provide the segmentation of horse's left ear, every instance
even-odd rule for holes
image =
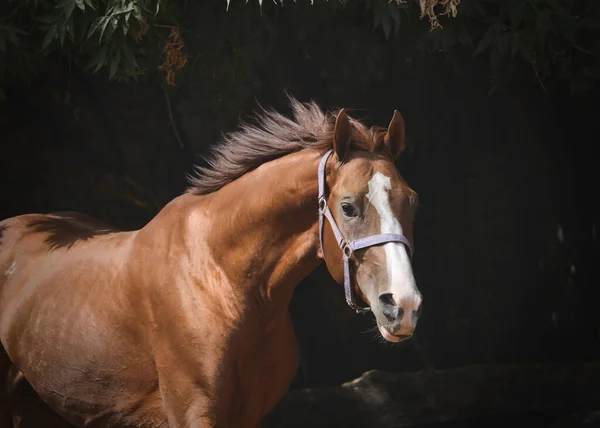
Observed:
[[[388,127],[387,133],[384,138],[384,143],[387,149],[395,160],[402,152],[405,148],[405,126],[403,118],[399,111],[395,110],[394,111],[393,117]]]
[[[341,162],[344,159],[350,148],[352,126],[347,115],[345,109],[341,109],[337,116],[335,124],[333,142],[334,150]]]

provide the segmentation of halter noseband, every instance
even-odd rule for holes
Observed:
[[[331,149],[322,158],[318,170],[318,189],[319,219],[319,236],[322,253],[325,260],[325,253],[323,241],[324,221],[326,217],[330,224],[338,244],[343,254],[345,296],[347,304],[358,313],[364,313],[370,311],[370,307],[361,307],[357,305],[354,299],[354,295],[350,280],[350,258],[355,251],[373,246],[390,242],[400,242],[406,247],[409,257],[412,258],[412,248],[410,243],[404,235],[396,233],[384,233],[370,236],[350,241],[346,241],[337,225],[327,204],[325,189],[326,183],[325,177],[327,161],[333,152]]]

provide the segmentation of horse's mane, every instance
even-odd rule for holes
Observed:
[[[195,173],[188,177],[190,184],[188,193],[200,195],[212,193],[264,163],[304,149],[312,149],[323,153],[333,147],[333,132],[338,111],[334,112],[323,112],[315,102],[302,103],[289,95],[293,119],[285,116],[278,112],[263,109],[257,116],[256,124],[242,123],[239,129],[223,136],[221,142],[213,146],[205,158],[208,166],[195,168]],[[353,148],[371,152],[383,137],[382,130],[378,128],[369,128],[354,119],[350,119],[354,129]]]

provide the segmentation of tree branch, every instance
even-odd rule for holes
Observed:
[[[592,363],[541,364],[525,365],[483,365],[442,370],[430,370],[412,373],[387,373],[379,371],[367,372],[354,381],[336,387],[291,391],[269,416],[264,428],[284,427],[288,428],[307,427],[315,428],[336,426],[353,427],[408,427],[416,425],[474,418],[512,415],[535,411],[555,411],[560,410],[575,411],[598,410],[600,399],[600,362]]]

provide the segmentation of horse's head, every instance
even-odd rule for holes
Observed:
[[[417,195],[404,180],[393,163],[404,149],[404,120],[396,110],[387,130],[369,130],[356,121],[349,119],[343,109],[336,118],[333,142],[333,152],[328,170],[326,201],[347,248],[350,242],[378,235],[389,240],[375,245],[372,238],[363,249],[340,249],[332,227],[326,220],[323,236],[323,250],[328,270],[339,283],[344,283],[343,250],[349,255],[351,292],[358,294],[370,307],[375,316],[380,333],[387,341],[396,342],[409,338],[413,334],[421,310],[422,296],[417,287],[411,265],[411,254],[414,243],[413,236],[413,219],[418,202]],[[388,241],[395,236],[396,240]]]

